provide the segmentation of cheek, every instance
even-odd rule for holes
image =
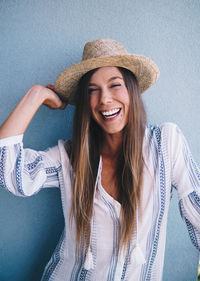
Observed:
[[[125,108],[128,108],[129,109],[130,102],[130,98],[128,93],[126,92],[122,92],[119,98],[120,98],[121,102],[124,104]]]
[[[123,89],[119,90],[117,93],[118,98],[119,98],[123,101],[124,99],[124,103],[125,102],[129,101],[130,97],[129,98],[129,94],[125,86],[124,85]]]
[[[97,104],[97,100],[95,96],[91,96],[89,99],[89,104],[91,112],[94,114]]]

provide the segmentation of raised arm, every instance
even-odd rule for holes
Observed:
[[[40,106],[43,104],[53,109],[59,108],[62,109],[66,106],[60,99],[54,91],[54,87],[51,85],[44,87],[39,85],[35,85],[28,91],[5,121],[0,128],[0,186],[8,190],[18,196],[30,196],[34,194],[44,187],[59,187],[59,173],[61,170],[60,153],[57,145],[44,151],[36,151],[31,149],[23,148],[22,136],[34,115]]]
[[[0,127],[0,139],[6,138],[12,136],[23,134],[27,128],[30,122],[39,108],[42,104],[46,105],[52,109],[58,109],[56,108],[64,109],[67,103],[63,103],[57,95],[53,90],[54,88],[51,84],[44,87],[40,85],[35,85],[30,88],[11,113],[8,117]]]

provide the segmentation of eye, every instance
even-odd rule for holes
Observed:
[[[89,88],[88,91],[89,96],[90,95],[99,89],[93,88]]]
[[[112,84],[111,87],[112,88],[116,87],[120,87],[122,85],[119,83],[114,83],[116,84]]]

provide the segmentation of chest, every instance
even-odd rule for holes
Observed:
[[[115,200],[120,201],[118,188],[117,186],[116,169],[116,165],[114,162],[106,160],[103,160],[102,167],[101,178],[101,182],[103,187],[107,193],[115,199]]]

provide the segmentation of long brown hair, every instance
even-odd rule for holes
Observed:
[[[102,129],[94,120],[91,115],[89,104],[88,85],[91,77],[96,69],[85,74],[80,80],[77,95],[77,103],[74,118],[74,125],[72,141],[71,160],[73,171],[72,196],[72,203],[70,219],[74,218],[76,223],[76,240],[78,248],[81,249],[84,245],[88,246],[90,238],[90,225],[93,209],[93,201],[95,184],[103,139]],[[131,238],[134,229],[137,204],[140,205],[143,165],[142,150],[143,140],[146,123],[146,115],[137,80],[133,73],[126,69],[118,67],[122,75],[130,97],[130,106],[128,123],[124,129],[123,139],[121,151],[119,155],[117,168],[116,170],[117,186],[120,198],[121,206],[121,224],[118,244],[126,245]]]

